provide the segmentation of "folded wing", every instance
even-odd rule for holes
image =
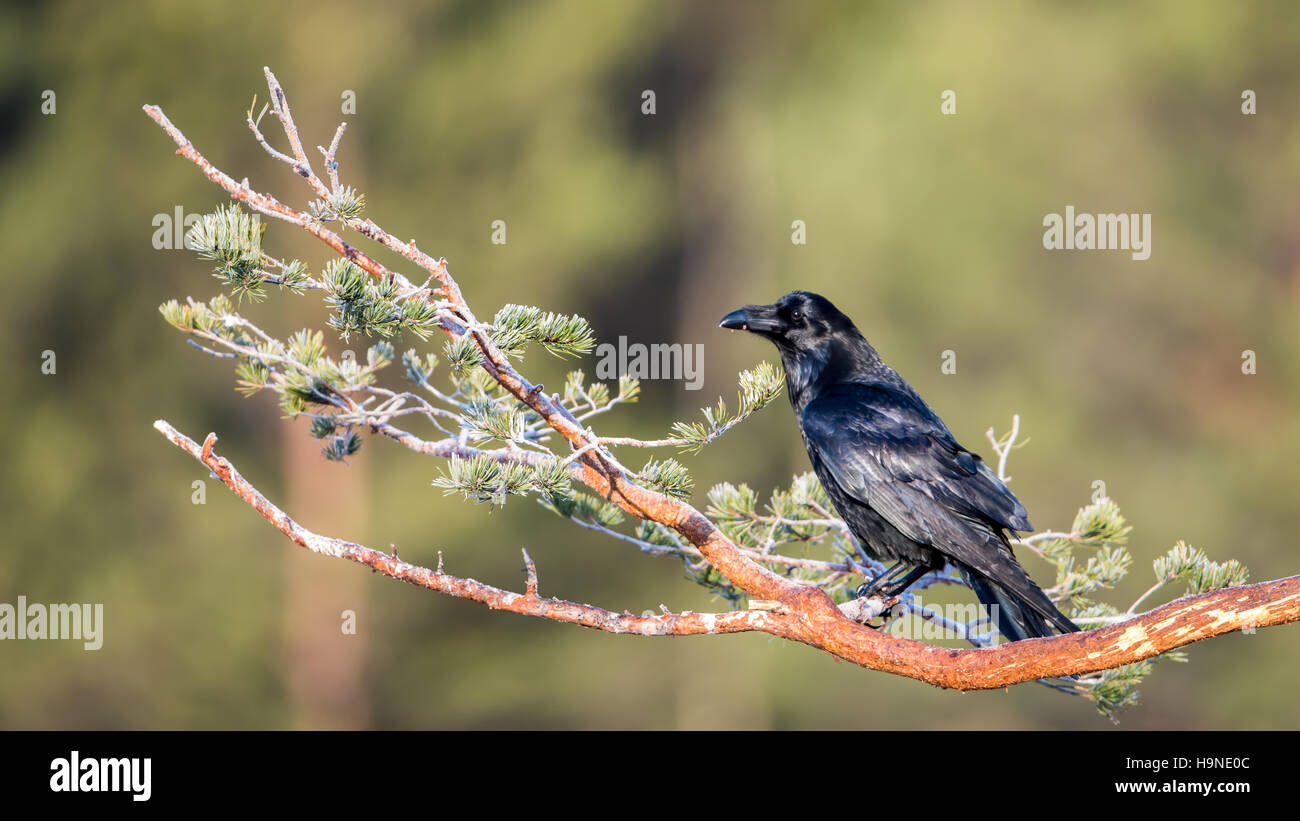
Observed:
[[[806,406],[801,421],[811,457],[822,464],[846,495],[870,507],[908,538],[934,548],[986,576],[1014,587],[1027,578],[1015,562],[1000,533],[1003,528],[1014,531],[1031,529],[1024,506],[978,456],[961,447],[938,417],[912,392],[888,386],[847,383],[830,388]]]

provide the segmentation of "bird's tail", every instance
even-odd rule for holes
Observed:
[[[1062,633],[1077,632],[1080,628],[1059,611],[1042,590],[1026,575],[1010,584],[1001,583],[960,564],[959,570],[1002,634],[1009,641],[1050,636],[1054,627]]]

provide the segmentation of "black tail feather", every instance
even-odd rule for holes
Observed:
[[[999,631],[1010,641],[1050,636],[1054,625],[1061,633],[1076,632],[1080,629],[1057,609],[1035,584],[1026,577],[1025,581],[1032,587],[1037,596],[1030,597],[1012,590],[967,568],[958,567],[979,600],[996,623]]]

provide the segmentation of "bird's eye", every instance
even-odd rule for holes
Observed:
[[[802,319],[803,315],[801,311],[796,309],[791,314],[793,320],[797,321]]]

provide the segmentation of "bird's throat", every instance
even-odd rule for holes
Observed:
[[[800,412],[814,394],[810,389],[817,385],[826,371],[831,359],[831,350],[825,346],[812,349],[797,351],[781,351],[783,368],[785,372],[788,396],[795,409]]]

